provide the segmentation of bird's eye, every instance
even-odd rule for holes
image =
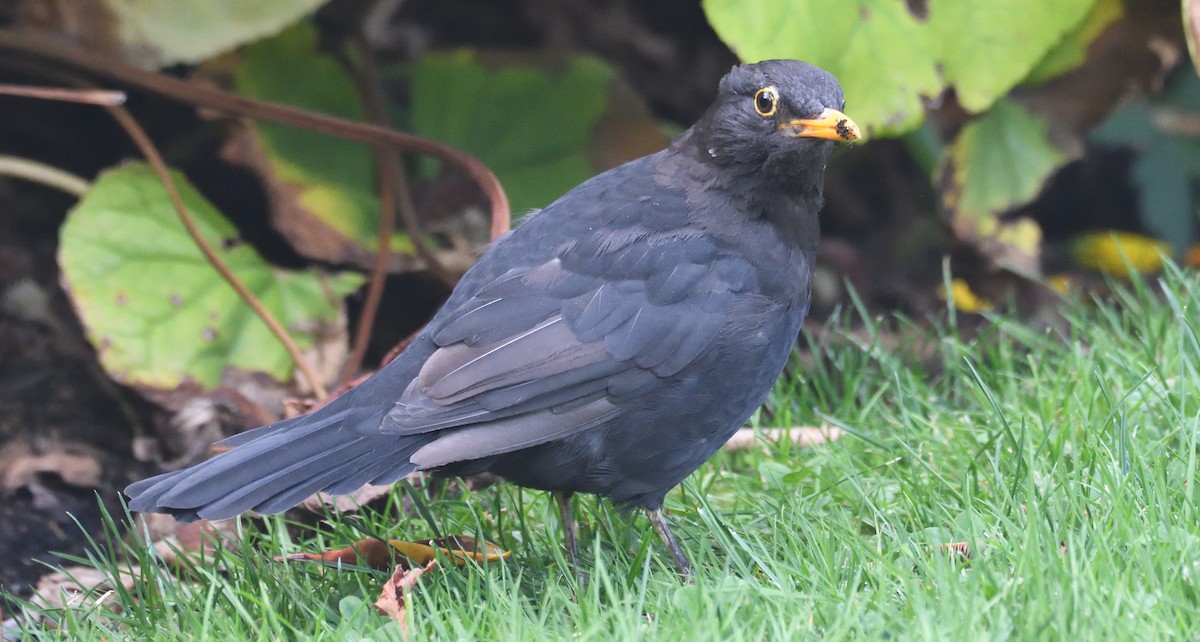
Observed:
[[[777,112],[779,97],[778,90],[773,86],[769,86],[761,89],[755,94],[754,101],[754,107],[757,114],[762,117],[767,118],[772,116]]]

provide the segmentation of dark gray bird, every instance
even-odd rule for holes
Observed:
[[[560,501],[569,554],[577,558],[569,495],[594,492],[622,505],[644,508],[684,577],[693,572],[661,512],[665,495],[717,451],[763,401],[784,366],[808,308],[824,171],[833,141],[859,139],[858,127],[844,114],[841,88],[829,73],[800,61],[777,60],[738,66],[722,79],[714,105],[667,149],[614,168],[579,185],[500,240],[463,277],[443,307],[405,351],[364,383],[311,414],[254,429],[220,442],[231,449],[193,467],[137,482],[126,489],[132,511],[166,512],[185,519],[222,519],[250,510],[268,514],[283,511],[316,492],[349,493],[365,483],[388,484],[420,469],[461,475],[489,471],[522,486],[553,491]]]

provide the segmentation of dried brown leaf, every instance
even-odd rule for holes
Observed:
[[[974,555],[968,542],[952,542],[939,545],[939,553],[950,556],[962,561],[967,561],[973,559]]]
[[[360,564],[374,568],[385,568],[394,563],[397,553],[386,541],[376,538],[367,538],[356,542],[345,548],[313,553],[304,552],[274,557],[276,562],[295,561],[312,561],[329,563],[352,564]]]
[[[193,561],[208,559],[218,547],[230,550],[237,550],[239,539],[237,535],[235,519],[215,521],[201,520],[190,522],[180,522],[168,515],[149,513],[139,513],[137,519],[136,536],[143,539],[145,544],[152,545],[161,559],[168,565],[175,566],[180,564],[182,555]]]
[[[371,266],[372,256],[369,248],[365,248],[346,236],[334,230],[310,209],[302,204],[304,185],[283,180],[274,169],[259,137],[250,126],[244,125],[234,129],[220,152],[223,159],[254,172],[262,181],[270,199],[272,223],[302,255],[336,263],[343,263],[365,268]],[[390,257],[390,272],[412,269],[414,265],[412,257],[394,252]]]
[[[487,541],[480,543],[472,537],[460,535],[456,536],[410,542],[399,540],[386,540],[371,538],[360,540],[348,547],[316,553],[303,552],[274,557],[275,561],[310,561],[346,564],[361,564],[382,570],[395,564],[404,567],[426,564],[436,558],[439,552],[459,566],[463,566],[468,558],[480,563],[497,561],[508,557],[511,553]]]
[[[302,507],[316,513],[321,513],[330,508],[336,513],[354,512],[364,505],[387,495],[391,489],[392,485],[375,485],[367,484],[352,492],[344,495],[332,495],[322,492],[312,495],[301,504]]]
[[[97,608],[105,605],[114,612],[119,609],[119,602],[112,597],[116,585],[111,577],[103,571],[88,566],[72,566],[46,575],[39,579],[34,595],[30,601],[42,611],[69,609],[88,609]],[[127,590],[132,589],[136,576],[141,572],[137,566],[120,571],[116,582]]]
[[[82,445],[53,443],[35,444],[14,440],[0,449],[0,489],[9,492],[36,482],[38,474],[51,473],[58,475],[67,484],[82,487],[98,487],[103,469],[98,455]]]
[[[385,583],[375,605],[381,614],[386,615],[400,626],[405,639],[409,638],[406,623],[406,598],[408,594],[415,586],[422,575],[435,569],[437,560],[431,560],[422,567],[406,568],[402,566],[398,566],[393,573],[392,577]]]

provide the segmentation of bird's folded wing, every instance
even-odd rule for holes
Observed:
[[[438,437],[412,456],[412,461],[423,468],[491,456],[555,440],[601,424],[619,415],[628,401],[668,384],[688,366],[696,366],[722,327],[721,307],[728,303],[731,283],[717,272],[718,261],[685,243],[654,248],[652,237],[632,235],[605,249],[637,264],[625,263],[617,274],[587,274],[587,266],[568,270],[569,257],[513,270],[493,280],[430,331],[437,348],[384,421],[381,432],[400,435],[439,432]]]

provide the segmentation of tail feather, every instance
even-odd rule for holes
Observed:
[[[125,494],[131,498],[130,509],[137,511],[152,511],[161,497],[174,489],[179,483],[192,477],[193,468],[165,473],[130,484],[125,490]],[[232,447],[258,440],[263,445],[266,438],[286,431],[290,436],[298,436],[323,426],[326,422],[317,417],[303,416],[263,426],[235,435],[218,443],[223,446]],[[199,465],[207,467],[206,473],[213,476],[219,472],[216,467],[226,468],[249,453],[240,451],[235,458],[232,452],[226,452]]]
[[[394,462],[394,465],[368,482],[374,485],[385,485],[393,483],[413,472],[419,468],[407,460],[410,453],[401,460]]]
[[[348,408],[329,407],[313,414],[255,429],[220,442],[234,448],[191,468],[160,475],[130,485],[125,492],[130,498],[129,509],[141,512],[168,512],[182,519],[224,519],[252,509],[267,514],[284,511],[319,490],[345,494],[368,482],[389,483],[416,469],[408,456],[433,438],[429,435],[399,436],[374,433],[391,406]]]
[[[255,510],[267,514],[283,511],[303,501],[308,497],[317,492],[330,489],[331,485],[346,477],[348,468],[352,471],[357,468],[369,464],[377,454],[376,452],[367,452],[349,461],[345,467],[328,471],[288,488],[257,506]],[[354,474],[353,478],[357,479],[360,475]],[[355,489],[362,484],[355,484]]]
[[[285,433],[274,433],[221,454],[195,467],[176,480],[172,489],[160,497],[159,501],[167,505],[199,506],[216,501],[250,485],[259,486],[279,478],[279,471],[291,472],[305,468],[316,468],[316,464],[327,456],[336,458],[348,446],[338,433],[343,431],[331,429],[322,431],[304,431],[294,437]]]
[[[315,416],[310,421],[292,424],[261,432],[253,439],[185,471],[174,480],[173,487],[158,499],[166,505],[198,506],[213,502],[246,485],[259,483],[276,471],[283,469],[325,453],[333,453],[353,438],[352,426],[348,426],[343,413],[331,413],[326,416]]]
[[[417,469],[408,459],[422,441],[397,439],[391,441],[392,447],[390,452],[383,453],[369,464],[353,470],[341,479],[332,483],[324,491],[336,495],[350,493],[367,483],[379,485],[392,483]],[[391,470],[397,471],[393,476],[385,481],[378,480]]]
[[[160,503],[166,506],[200,507],[199,515],[207,519],[220,519],[234,515],[249,509],[257,510],[277,496],[299,485],[316,484],[318,490],[331,472],[340,471],[341,467],[355,464],[368,452],[358,452],[360,444],[356,440],[325,452],[317,453],[278,468],[251,481],[228,490],[210,480],[202,487],[185,487],[182,482],[174,490],[160,498]],[[216,497],[212,497],[210,492],[215,489],[227,490]],[[202,490],[207,494],[200,496],[187,491]],[[337,466],[331,467],[329,463],[336,460]],[[245,445],[241,448],[249,448],[254,446]]]
[[[268,434],[286,430],[297,430],[312,429],[324,424],[314,420],[314,415],[303,415],[297,417],[247,430],[230,436],[220,440],[216,444],[225,448],[231,449],[261,438]],[[322,419],[329,419],[344,416],[345,412],[341,411],[329,417],[322,417]]]

